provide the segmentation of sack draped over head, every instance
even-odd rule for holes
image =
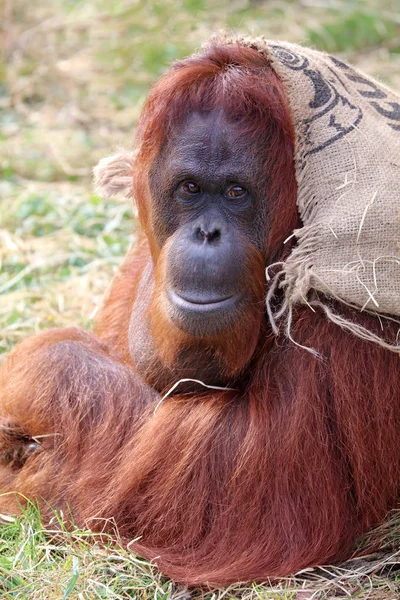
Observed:
[[[331,297],[361,310],[372,311],[382,316],[400,316],[400,98],[385,86],[357,71],[343,62],[327,54],[290,43],[268,41],[263,38],[218,35],[214,40],[225,44],[237,43],[253,48],[267,56],[283,83],[287,94],[295,132],[295,165],[298,188],[298,207],[303,226],[293,232],[297,242],[278,274],[273,277],[267,300],[269,304],[278,287],[284,290],[284,304],[276,314],[269,310],[274,329],[278,319],[286,316],[290,336],[291,311],[294,304],[299,303],[323,307],[328,317],[357,335],[398,351],[400,346],[389,344],[372,333],[336,314],[323,299]]]
[[[286,42],[270,42],[261,37],[256,38],[218,34],[206,43],[238,44],[253,48],[266,56],[281,79],[287,93],[295,134],[295,167],[298,186],[298,208],[303,226],[293,232],[297,242],[288,257],[271,278],[271,269],[267,267],[267,278],[271,279],[267,298],[267,309],[274,331],[278,332],[278,321],[285,323],[289,338],[293,306],[299,303],[323,308],[328,318],[362,338],[376,342],[392,350],[400,351],[399,341],[391,343],[333,311],[329,298],[333,298],[362,311],[369,311],[388,318],[400,317],[400,97],[383,85],[328,54]],[[284,300],[278,310],[272,308],[277,302],[271,302],[278,290],[283,290]],[[104,179],[104,174],[97,172],[97,180]]]

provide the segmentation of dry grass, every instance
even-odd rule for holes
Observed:
[[[0,352],[5,352],[26,336],[44,328],[74,324],[89,326],[125,250],[135,240],[130,206],[122,201],[105,202],[92,193],[91,170],[96,161],[119,145],[129,147],[147,88],[172,60],[192,51],[215,29],[229,26],[274,38],[309,43],[337,53],[400,90],[400,12],[397,0],[335,0],[271,1],[166,0],[4,0],[1,6],[0,134]],[[45,531],[33,506],[23,517],[0,528],[0,596],[11,599],[114,598],[167,599],[204,598],[216,600],[226,598],[297,600],[335,598],[394,600],[400,599],[399,563],[400,519],[397,513],[376,534],[381,551],[335,568],[311,570],[278,585],[233,586],[224,590],[184,590],[159,575],[152,566],[120,548],[111,540],[101,546],[89,532],[77,531],[68,534],[58,522],[56,532]]]

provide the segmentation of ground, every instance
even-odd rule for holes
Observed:
[[[92,190],[91,171],[99,159],[121,146],[130,149],[140,109],[149,87],[172,60],[194,51],[215,29],[226,28],[312,45],[335,54],[400,91],[400,12],[397,0],[304,0],[300,2],[277,0],[229,1],[207,0],[39,0],[0,0],[1,54],[0,81],[0,353],[4,355],[15,343],[42,329],[75,324],[89,327],[126,249],[135,241],[135,221],[131,204],[124,200],[103,201]],[[59,515],[55,517],[57,533],[44,532],[37,510],[31,506],[23,518],[0,526],[0,596],[10,599],[34,600],[110,598],[186,599],[189,593],[159,576],[154,568],[113,543],[107,548],[96,544],[88,532],[63,533]],[[260,586],[233,586],[227,590],[191,591],[192,598],[222,599],[229,598],[292,600],[347,598],[394,600],[400,598],[400,551],[400,513],[393,513],[391,520],[377,534],[383,551],[339,568],[311,571],[285,583]]]

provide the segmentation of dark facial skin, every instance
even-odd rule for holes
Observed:
[[[149,181],[152,200],[151,220],[157,243],[161,249],[167,243],[166,292],[170,318],[181,330],[198,338],[215,335],[229,328],[248,304],[248,287],[246,283],[251,267],[251,252],[264,253],[267,231],[266,181],[263,172],[264,157],[240,131],[237,125],[229,122],[220,109],[206,114],[194,113],[175,130],[152,167]]]

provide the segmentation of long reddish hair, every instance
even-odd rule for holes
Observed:
[[[308,308],[298,308],[294,314],[292,336],[298,343],[317,350],[324,359],[318,359],[284,338],[273,338],[267,321],[262,328],[254,358],[238,384],[240,391],[183,395],[165,399],[155,412],[152,407],[128,445],[109,490],[109,497],[98,513],[113,514],[125,534],[143,535],[135,548],[147,557],[156,558],[160,568],[173,577],[193,584],[208,581],[219,583],[286,575],[304,567],[348,556],[354,538],[380,520],[395,503],[400,483],[400,462],[395,452],[400,439],[400,395],[397,384],[398,356],[350,335]],[[285,253],[282,243],[298,223],[293,157],[294,149],[293,128],[283,85],[263,55],[239,45],[212,45],[197,55],[176,63],[152,90],[144,108],[137,138],[140,148],[135,171],[135,191],[144,225],[148,232],[147,179],[149,168],[173,127],[194,110],[211,110],[221,106],[259,148],[268,148],[264,170],[271,189],[270,226],[267,257],[282,258]],[[376,317],[352,314],[348,316],[378,331],[381,327]],[[385,334],[389,337],[396,333],[396,325],[387,323]]]
[[[222,584],[238,581],[284,576],[309,566],[347,558],[357,537],[382,519],[395,504],[399,493],[400,469],[398,454],[400,423],[398,380],[398,356],[370,343],[361,341],[327,321],[323,314],[298,309],[292,333],[298,343],[317,349],[324,360],[318,359],[284,339],[273,340],[269,335],[259,346],[256,359],[246,375],[250,379],[243,391],[195,393],[167,398],[154,410],[154,404],[145,411],[139,428],[124,447],[110,485],[97,506],[88,508],[89,498],[82,502],[83,516],[98,515],[113,516],[125,538],[142,536],[132,547],[144,556],[154,559],[163,571],[176,580],[194,584],[208,582]],[[362,321],[373,326],[373,317],[365,316]]]
[[[132,547],[155,561],[167,575],[190,584],[230,582],[284,576],[315,564],[347,558],[358,535],[379,521],[396,503],[400,486],[400,396],[398,355],[351,335],[306,306],[294,309],[292,335],[299,344],[316,349],[323,358],[319,359],[282,336],[275,338],[265,317],[253,358],[233,390],[196,392],[166,397],[161,403],[145,385],[140,385],[127,363],[122,367],[115,356],[128,356],[128,328],[139,271],[150,257],[145,245],[138,256],[130,257],[108,300],[97,330],[107,345],[95,343],[87,333],[81,338],[79,354],[71,367],[76,346],[68,345],[69,362],[64,379],[53,375],[59,372],[63,353],[37,356],[42,350],[39,342],[28,342],[18,350],[26,360],[11,359],[3,375],[4,405],[30,428],[24,407],[29,397],[29,413],[47,434],[50,428],[62,434],[51,452],[29,462],[9,487],[40,496],[60,506],[67,500],[78,523],[87,520],[96,527],[93,517],[113,517],[125,539],[140,538]],[[150,94],[139,129],[141,148],[135,167],[135,192],[146,231],[151,238],[146,176],[152,163],[173,125],[190,111],[222,105],[252,136],[257,147],[268,144],[270,161],[266,163],[266,176],[276,192],[272,202],[270,238],[282,254],[282,242],[297,222],[296,191],[294,184],[292,126],[282,85],[265,58],[249,48],[216,45],[175,65]],[[377,333],[381,324],[372,316],[336,307]],[[390,337],[397,329],[395,324],[387,321],[383,334]],[[48,391],[40,393],[43,379],[48,381]],[[35,380],[31,375],[33,368],[31,356],[35,356]]]

